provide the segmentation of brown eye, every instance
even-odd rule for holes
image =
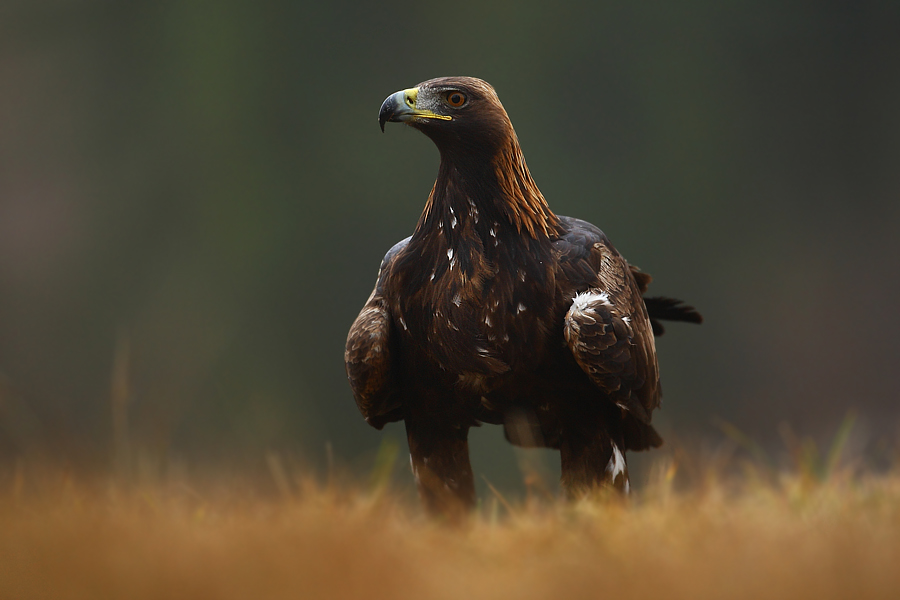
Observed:
[[[463,93],[456,91],[449,93],[446,98],[448,104],[453,107],[459,107],[463,105],[466,101],[466,97]]]

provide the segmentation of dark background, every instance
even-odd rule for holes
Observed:
[[[785,428],[826,442],[850,409],[857,412],[856,444],[871,455],[896,446],[900,422],[897,339],[900,334],[900,4],[894,0],[615,2],[331,2],[4,0],[0,5],[0,466],[34,458],[92,470],[141,460],[163,474],[172,464],[261,466],[272,452],[322,472],[329,458],[365,473],[385,435],[404,444],[402,426],[376,433],[360,419],[345,380],[342,355],[346,331],[371,290],[381,257],[392,244],[411,233],[434,179],[439,156],[428,139],[407,127],[390,126],[382,136],[375,117],[386,95],[439,75],[474,75],[493,83],[513,120],[534,177],[555,211],[600,225],[627,258],[655,276],[653,292],[684,298],[703,310],[704,326],[672,325],[659,346],[666,402],[656,418],[669,440],[716,443],[718,419],[732,423],[765,447],[778,448]],[[516,484],[515,456],[496,427],[474,432],[476,472],[504,485]]]

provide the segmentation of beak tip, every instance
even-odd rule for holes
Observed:
[[[401,104],[400,97],[404,92],[398,92],[387,97],[381,106],[378,118],[380,127],[383,133],[385,129],[385,123],[391,121],[396,121],[398,114],[402,112],[405,107]]]

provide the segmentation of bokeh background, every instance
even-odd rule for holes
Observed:
[[[275,453],[321,473],[335,462],[366,472],[384,438],[405,444],[402,426],[375,432],[360,419],[346,383],[342,355],[346,331],[371,290],[382,253],[412,231],[434,179],[439,158],[429,139],[402,125],[378,131],[377,109],[388,94],[434,76],[464,74],[485,78],[496,87],[516,127],[532,173],[555,211],[600,225],[629,260],[655,276],[653,292],[686,299],[704,312],[704,326],[672,325],[659,346],[666,401],[656,420],[671,441],[715,444],[726,421],[765,447],[779,447],[786,430],[826,441],[850,410],[857,414],[856,445],[876,462],[899,438],[900,300],[900,3],[893,0],[762,0],[659,2],[408,2],[3,0],[0,4],[0,475],[25,460],[55,461],[74,469],[146,469],[258,468]],[[473,431],[475,471],[500,485],[515,486],[517,458],[496,427]]]

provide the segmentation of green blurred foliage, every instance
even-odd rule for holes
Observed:
[[[681,2],[463,2],[439,4],[369,2],[5,0],[0,12],[0,458],[58,456],[74,465],[106,466],[115,450],[110,381],[124,379],[127,439],[155,460],[227,461],[263,464],[268,451],[292,453],[323,467],[329,442],[340,461],[370,465],[382,437],[359,418],[344,378],[342,355],[346,331],[368,294],[384,251],[412,230],[435,176],[438,154],[425,136],[396,125],[381,135],[375,117],[384,96],[434,76],[466,74],[492,82],[514,122],[533,174],[555,211],[597,223],[629,259],[654,275],[653,292],[683,298],[699,307],[708,320],[701,328],[673,325],[659,344],[666,401],[657,419],[674,439],[708,435],[722,418],[765,440],[782,421],[803,432],[829,431],[852,406],[872,439],[897,433],[900,236],[900,3],[884,0]],[[501,480],[518,460],[496,428],[475,433],[476,468]],[[390,426],[387,435],[402,439],[402,427]]]

